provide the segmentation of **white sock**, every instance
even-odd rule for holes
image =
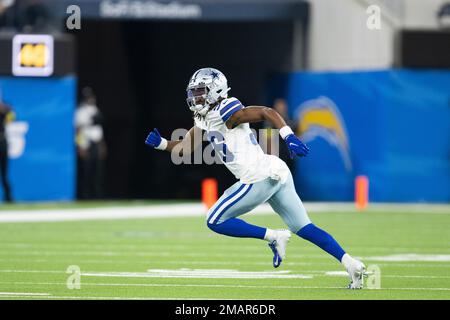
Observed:
[[[266,240],[270,242],[276,239],[276,231],[268,228],[267,227],[266,232],[264,238]]]
[[[346,253],[343,257],[342,256],[341,262],[346,269],[348,269],[348,267],[352,264],[354,260],[350,255]]]

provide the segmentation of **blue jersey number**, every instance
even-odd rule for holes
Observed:
[[[258,145],[258,142],[254,134],[253,133],[252,131],[249,135],[251,143],[254,145]]]
[[[234,156],[228,149],[225,143],[223,135],[219,132],[213,131],[212,132],[208,132],[207,137],[208,140],[212,145],[215,151],[216,152],[221,156],[222,160],[225,164],[227,162],[231,162],[234,160]]]

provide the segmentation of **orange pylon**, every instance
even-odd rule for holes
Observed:
[[[361,211],[367,208],[369,200],[369,182],[368,177],[363,175],[360,175],[356,177],[355,182],[355,204],[357,209]]]
[[[207,209],[211,208],[218,199],[218,184],[216,179],[211,178],[207,178],[202,181],[202,201],[207,208]]]

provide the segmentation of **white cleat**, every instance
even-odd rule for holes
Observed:
[[[285,230],[276,230],[276,248],[281,258],[284,259],[286,255],[286,249],[287,245],[290,240],[291,236],[291,232],[288,230],[283,229]]]
[[[291,232],[288,230],[275,230],[275,240],[274,240],[269,243],[269,247],[270,247],[274,254],[273,261],[273,266],[276,268],[280,266],[283,259],[285,258],[286,254],[286,248],[291,236]]]
[[[349,285],[348,284],[348,289],[362,289],[363,287],[363,277],[366,276],[366,268],[364,264],[360,261],[356,259],[353,259],[353,263],[351,263],[347,270],[348,273],[351,281]]]

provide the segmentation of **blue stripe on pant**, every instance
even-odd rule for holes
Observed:
[[[207,218],[208,224],[219,224],[229,219],[234,218],[249,212],[261,204],[268,202],[272,207],[280,216],[292,232],[297,232],[303,227],[311,222],[301,201],[296,192],[291,174],[285,183],[281,185],[280,181],[268,178],[253,184],[245,184],[238,182],[225,191],[225,192],[208,213]]]
[[[218,223],[226,212],[245,197],[253,187],[252,183],[248,185],[242,184],[236,189],[238,190],[230,191],[234,188],[230,188],[218,201],[208,216],[208,221],[207,225],[212,231],[229,236],[238,237],[242,237],[263,239],[265,235],[266,229],[261,227],[249,224],[242,220],[235,218],[230,218],[222,222]],[[231,193],[228,196],[227,193]]]
[[[219,200],[210,214],[208,214],[208,223],[214,224],[217,223],[226,211],[240,200],[249,192],[253,185],[252,184],[246,185],[248,184],[241,184],[238,189],[229,195],[224,198]]]

